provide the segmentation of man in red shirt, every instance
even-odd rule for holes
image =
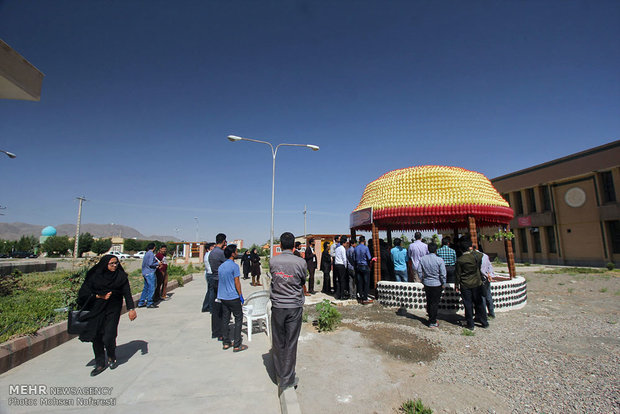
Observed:
[[[166,295],[166,289],[168,281],[168,275],[167,268],[168,266],[166,257],[167,251],[167,245],[162,245],[159,250],[155,257],[160,262],[159,266],[157,270],[157,284],[154,297],[158,297],[162,300],[166,300],[170,298]]]

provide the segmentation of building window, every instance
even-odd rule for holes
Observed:
[[[554,227],[552,226],[545,227],[549,254],[550,253],[557,253],[557,249],[556,242]]]
[[[608,171],[600,173],[602,197],[604,203],[615,202],[616,200],[615,190],[612,173],[611,171]]]
[[[533,240],[534,250],[535,253],[541,253],[542,251],[541,244],[541,240],[539,228],[532,228],[531,231]]]
[[[523,215],[524,210],[523,209],[523,203],[522,196],[520,191],[516,191],[518,192],[515,192],[515,201],[516,207],[515,205],[517,215]]]
[[[540,194],[542,202],[543,211],[551,211],[551,203],[550,190],[549,186],[542,186],[540,189]]]
[[[617,254],[620,253],[620,220],[616,220],[607,222],[608,228],[608,232],[612,247],[613,254]]]
[[[527,253],[528,251],[527,239],[526,234],[526,230],[525,228],[521,228],[520,230],[519,228],[519,237],[521,252],[523,253]]]
[[[509,194],[502,194],[502,196],[507,203],[508,201],[509,206],[510,205],[510,201]]]
[[[527,191],[528,205],[528,211],[529,213],[533,213],[537,211],[536,207],[535,194],[534,190],[535,189],[531,188],[526,190]]]

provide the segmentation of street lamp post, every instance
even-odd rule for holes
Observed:
[[[10,152],[3,150],[0,149],[0,152],[6,154],[9,158],[13,159],[16,158],[16,155]]]
[[[320,149],[318,145],[304,144],[293,144],[283,143],[279,144],[275,147],[269,142],[247,138],[231,135],[227,137],[230,142],[245,141],[254,142],[269,145],[272,153],[273,164],[272,165],[272,182],[271,205],[271,217],[270,240],[270,260],[273,256],[274,236],[274,205],[275,183],[275,169],[277,152],[280,146],[289,146],[304,147],[312,149],[313,151],[317,151]]]
[[[194,217],[194,219],[196,223],[196,241],[198,244],[199,240],[199,224],[198,217]]]

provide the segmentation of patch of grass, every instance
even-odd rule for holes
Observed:
[[[423,400],[419,399],[413,400],[409,400],[403,403],[400,409],[401,412],[407,414],[431,414],[434,412],[430,408],[425,406],[422,401]]]
[[[617,324],[617,321],[608,321],[608,323],[613,325]]]
[[[575,291],[574,290],[573,288],[568,288],[568,293],[571,294]]]
[[[302,317],[302,321],[303,323],[307,323],[308,321],[308,315],[307,313],[303,313]]]
[[[616,265],[612,262],[608,262],[606,265],[606,268],[610,271],[614,270],[615,266]]]
[[[602,288],[598,291],[601,293],[604,293],[608,291],[608,289],[606,288]]]
[[[561,282],[559,282],[558,285],[561,286],[565,285],[565,283]]]
[[[614,295],[619,296],[620,296],[620,290],[616,290],[618,291],[614,292]]]
[[[465,328],[463,328],[461,334],[463,336],[475,336],[475,332],[472,330]]]

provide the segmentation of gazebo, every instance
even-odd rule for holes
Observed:
[[[460,229],[468,230],[475,248],[478,248],[477,229],[483,227],[494,227],[509,231],[509,223],[513,216],[512,209],[483,174],[457,167],[426,165],[406,168],[390,171],[367,185],[359,203],[350,216],[351,236],[355,237],[356,230],[372,231],[374,252],[379,252],[379,230],[387,231],[387,240],[391,244],[391,231],[434,230],[451,230],[457,235]],[[504,240],[508,261],[509,274],[511,279],[516,276],[512,246],[510,240]],[[379,282],[381,265],[380,255],[376,254],[377,262],[374,268],[375,286]]]

